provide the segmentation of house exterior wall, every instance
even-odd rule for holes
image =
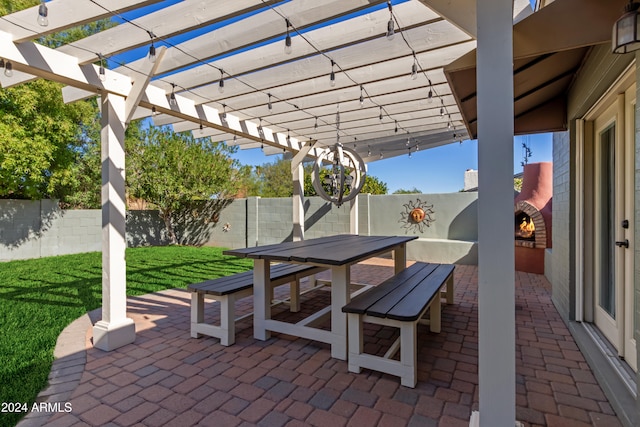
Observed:
[[[554,304],[565,321],[570,319],[573,292],[570,279],[571,249],[569,233],[572,221],[570,200],[571,196],[571,188],[570,135],[568,131],[553,134],[553,196],[552,235],[551,265],[548,270],[547,277],[553,286],[552,299]]]
[[[590,293],[593,288],[591,278],[594,266],[593,251],[594,207],[594,178],[591,173],[595,161],[592,141],[593,129],[592,122],[584,122],[584,146],[578,147],[577,122],[589,112],[622,75],[636,57],[635,55],[613,55],[609,43],[591,48],[567,96],[567,126],[569,131],[554,134],[553,143],[554,179],[553,230],[553,249],[550,254],[551,264],[549,271],[553,303],[567,323],[579,346],[620,419],[624,425],[637,425],[639,405],[636,396],[632,395],[611,367],[611,358],[596,346],[595,341],[576,320],[576,289],[577,273],[584,273],[584,319],[591,322],[593,318],[593,297]],[[640,224],[640,128],[640,116],[636,107],[635,150],[636,155],[635,176],[635,241],[640,242],[639,230]],[[576,264],[576,216],[579,211],[583,214],[584,243],[583,272],[576,271],[580,264]],[[634,265],[634,294],[636,302],[634,312],[636,341],[640,336],[639,326],[640,322],[640,274]],[[583,153],[582,163],[585,172],[581,189],[577,181],[578,151]],[[640,260],[640,245],[635,244],[635,266]],[[582,202],[576,202],[578,188],[581,192]],[[640,81],[636,74],[636,82]]]

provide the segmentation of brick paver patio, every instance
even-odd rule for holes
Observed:
[[[59,345],[69,351],[53,365],[51,385],[40,397],[51,402],[71,402],[72,409],[70,413],[34,414],[22,421],[22,425],[73,426],[77,425],[216,426],[256,425],[261,426],[468,426],[471,411],[477,409],[477,266],[457,266],[455,272],[455,304],[443,306],[442,333],[433,334],[421,326],[419,337],[419,381],[415,390],[401,386],[398,378],[366,370],[359,374],[348,373],[346,362],[330,358],[329,346],[304,339],[275,334],[266,343],[252,338],[251,316],[239,322],[237,343],[229,347],[221,346],[215,338],[192,339],[189,334],[190,294],[184,290],[172,290],[129,299],[129,315],[136,322],[137,338],[135,343],[109,353],[92,348],[89,324],[86,319],[63,333]],[[543,276],[518,272],[516,276],[517,370],[517,418],[526,426],[620,426],[619,422],[550,299],[550,286]],[[392,261],[380,258],[352,267],[352,281],[375,284],[392,275]],[[367,350],[376,352],[395,339],[393,330],[369,325]],[[303,308],[316,307],[328,303],[329,292],[316,289],[302,297]],[[240,301],[241,313],[251,309],[251,298]],[[86,352],[73,350],[73,341],[86,345]],[[283,307],[279,316],[290,316]]]

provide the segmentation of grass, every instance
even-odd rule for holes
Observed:
[[[53,359],[53,352],[58,336],[67,325],[85,313],[101,306],[101,253],[95,252],[28,260],[0,263],[0,387],[0,402],[11,402],[32,403],[40,390],[45,387]],[[169,246],[126,249],[127,271],[127,295],[134,296],[172,288],[183,288],[192,283],[248,270],[252,267],[251,261],[222,255],[222,248]],[[0,413],[0,426],[14,425],[24,414]]]

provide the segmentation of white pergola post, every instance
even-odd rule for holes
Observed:
[[[359,197],[357,196],[350,201],[350,233],[358,235],[359,231],[358,212],[359,205],[358,201]]]
[[[304,233],[305,229],[304,222],[304,169],[301,162],[296,165],[295,166],[292,161],[293,191],[293,195],[292,199],[293,207],[293,241],[297,241],[304,240]]]
[[[477,0],[477,84],[479,185],[478,210],[479,271],[478,276],[479,340],[479,425],[483,427],[511,427],[515,425],[515,289],[513,215],[513,135],[514,131],[513,84],[513,0]]]
[[[102,192],[102,319],[96,323],[93,329],[94,346],[105,351],[110,351],[133,342],[135,338],[135,326],[133,320],[126,317],[126,275],[125,252],[126,247],[125,230],[125,155],[124,147],[125,123],[125,97],[107,93],[101,97],[101,132]]]

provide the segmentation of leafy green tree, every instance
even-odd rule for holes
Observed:
[[[252,196],[271,197],[291,197],[293,193],[291,166],[290,159],[282,159],[256,167],[251,179],[250,180],[248,195]],[[387,185],[376,177],[367,174],[365,179],[365,183],[361,192],[373,194],[387,194],[388,190]],[[304,194],[309,197],[318,195],[312,183],[313,163],[309,163],[304,166]]]
[[[100,207],[99,111],[95,99],[65,105],[62,99],[61,84],[43,80],[37,80],[14,88],[0,89],[0,198],[38,199],[45,198],[58,198],[64,207]],[[110,20],[104,20],[80,26],[44,37],[38,42],[50,47],[56,47],[79,39],[116,24]],[[40,4],[39,0],[0,0],[0,16]]]
[[[0,90],[0,197],[7,198],[36,199],[49,197],[62,198],[74,190],[78,177],[73,173],[76,160],[82,155],[82,148],[91,134],[97,119],[97,110],[95,101],[85,101],[67,105],[63,104],[60,84],[43,80],[38,80],[17,87]]]
[[[371,175],[367,175],[365,179],[365,183],[361,191],[364,194],[383,195],[388,193],[388,188],[387,184],[376,177]]]
[[[127,149],[129,158],[126,175],[130,196],[148,201],[157,207],[165,224],[171,243],[175,244],[179,241],[175,226],[176,216],[183,207],[189,206],[196,200],[204,201],[234,197],[241,188],[245,180],[242,175],[246,171],[234,160],[230,156],[238,147],[229,147],[219,142],[213,142],[208,138],[196,139],[189,133],[175,133],[170,128],[150,127],[142,132],[140,141],[130,140]]]
[[[401,188],[393,192],[393,194],[420,194],[423,192],[414,186],[412,189],[405,189]]]

